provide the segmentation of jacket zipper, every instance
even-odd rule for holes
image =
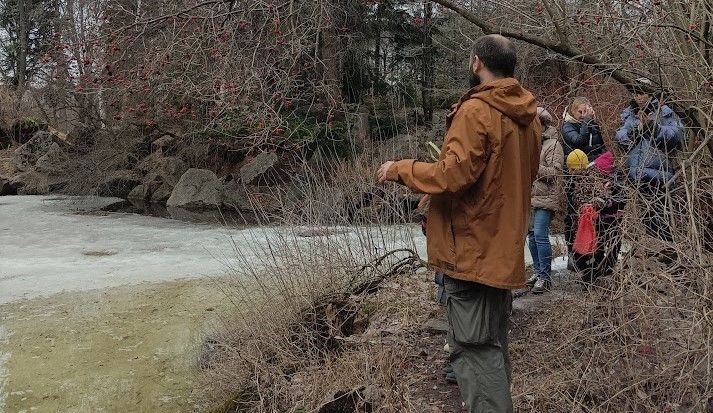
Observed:
[[[454,202],[455,201],[451,200],[450,228],[451,232],[452,245],[452,249],[454,260],[454,265],[455,267],[456,244],[456,240],[454,227],[453,223],[454,209]]]

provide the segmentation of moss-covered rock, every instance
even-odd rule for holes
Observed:
[[[29,117],[27,118],[19,119],[12,124],[9,131],[10,138],[16,142],[23,144],[30,140],[38,131],[47,131],[48,127],[47,123],[38,118]]]

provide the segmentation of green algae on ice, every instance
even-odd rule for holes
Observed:
[[[0,412],[41,411],[84,412],[107,411],[155,411],[188,412],[200,409],[192,396],[196,362],[203,332],[220,311],[211,311],[229,305],[214,281],[195,279],[153,284],[145,284],[85,292],[66,293],[0,305],[0,328],[4,333],[0,345],[0,363]]]

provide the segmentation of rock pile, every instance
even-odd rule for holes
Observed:
[[[21,145],[13,151],[11,157],[0,160],[0,195],[18,194],[23,195],[37,195],[46,194],[52,191],[61,189],[67,181],[62,177],[64,166],[69,158],[67,151],[68,143],[55,133],[42,130],[36,132]]]

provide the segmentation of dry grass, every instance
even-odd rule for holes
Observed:
[[[212,348],[207,349],[202,363],[205,381],[215,393],[211,393],[209,403],[229,400],[226,411],[253,411],[260,412],[313,411],[338,391],[348,391],[369,385],[382,390],[387,404],[398,405],[405,391],[399,389],[407,384],[393,380],[404,357],[402,353],[376,347],[360,347],[351,341],[353,337],[366,332],[373,313],[368,305],[359,298],[376,287],[379,279],[393,270],[395,265],[402,271],[410,272],[415,264],[405,251],[397,260],[376,261],[359,272],[344,271],[335,266],[328,277],[298,271],[275,273],[275,268],[258,273],[263,278],[231,287],[231,296],[239,300],[245,299],[251,302],[236,303],[237,315],[211,341]],[[311,271],[327,263],[313,256],[314,261],[309,263]],[[248,285],[254,286],[245,290],[240,289]]]
[[[419,324],[438,311],[430,296],[428,276],[420,277],[421,287],[413,289],[404,274],[391,281],[401,290],[362,288],[392,271],[392,266],[410,253],[378,262],[388,250],[414,247],[412,235],[419,228],[396,225],[412,218],[407,192],[394,186],[374,186],[373,171],[386,154],[358,157],[348,164],[316,160],[300,164],[292,171],[300,202],[292,202],[287,190],[276,190],[271,195],[281,206],[278,211],[255,208],[277,226],[264,227],[266,237],[252,235],[251,250],[236,250],[228,262],[235,275],[224,291],[235,302],[235,310],[206,342],[201,363],[201,385],[207,406],[219,406],[215,411],[270,412],[328,412],[334,395],[351,402],[351,411],[399,412],[458,411],[451,393],[434,393],[414,383],[439,383],[440,360],[429,356],[439,348],[423,336]],[[712,301],[711,220],[713,213],[711,163],[699,149],[706,144],[704,133],[682,153],[685,167],[656,213],[671,224],[673,243],[662,243],[646,231],[641,219],[650,201],[630,187],[622,226],[625,248],[615,273],[588,292],[575,290],[571,283],[560,287],[566,293],[540,302],[532,310],[514,314],[511,347],[514,368],[513,397],[518,412],[704,412],[713,410]],[[418,370],[411,365],[437,364]],[[400,269],[410,275],[410,264]],[[372,389],[381,389],[375,400]]]
[[[376,161],[360,160],[350,168],[332,168],[330,173],[302,173],[302,202],[293,205],[277,191],[274,197],[283,203],[279,226],[264,227],[259,237],[256,232],[244,232],[253,247],[249,250],[236,250],[230,265],[234,281],[225,285],[225,293],[235,302],[235,311],[206,343],[201,362],[207,404],[214,406],[229,401],[219,411],[286,412],[315,411],[338,391],[349,391],[363,387],[379,389],[379,400],[390,406],[404,406],[407,384],[394,380],[405,355],[393,349],[370,346],[363,347],[350,342],[350,337],[363,335],[377,309],[362,300],[378,288],[383,278],[396,273],[409,273],[422,263],[413,255],[413,227],[385,225],[409,214],[401,205],[387,202],[388,193],[374,186],[372,176]],[[355,203],[362,203],[361,194],[370,194],[375,213],[367,217],[353,215]],[[397,307],[408,313],[412,307],[403,305]],[[328,169],[317,166],[314,170],[323,171]]]
[[[697,317],[700,300],[691,291],[671,283],[660,285],[664,292],[615,277],[604,287],[588,293],[573,293],[560,300],[546,301],[537,309],[516,320],[511,348],[515,368],[514,383],[516,405],[524,412],[615,412],[705,412],[712,394],[708,375],[710,343],[705,336],[707,327]]]

